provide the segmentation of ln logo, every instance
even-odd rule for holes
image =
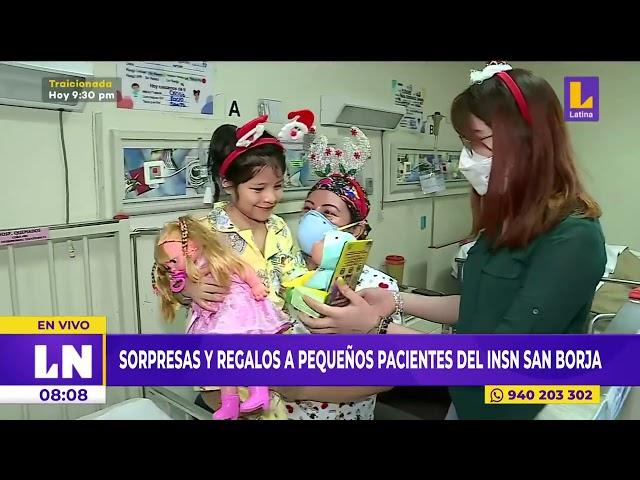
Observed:
[[[72,378],[74,369],[79,377],[84,378],[92,378],[92,345],[82,345],[80,355],[73,345],[62,345],[62,354],[61,358],[62,370],[62,378]],[[47,353],[47,345],[35,345],[35,378],[59,378],[59,367],[58,363],[52,363],[49,367]]]

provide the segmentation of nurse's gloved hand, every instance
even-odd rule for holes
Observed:
[[[185,288],[182,292],[183,295],[190,298],[202,308],[207,309],[211,308],[210,303],[222,302],[227,294],[229,293],[229,288],[217,284],[214,278],[208,275],[201,279],[199,283],[195,283],[188,279],[187,279]]]
[[[305,296],[303,301],[314,310],[324,317],[318,318],[313,318],[301,312],[297,312],[299,320],[313,333],[336,334],[344,334],[367,333],[373,330],[378,326],[380,319],[376,309],[370,305],[359,295],[343,283],[338,282],[338,287],[342,295],[349,301],[348,305],[342,307],[326,305]]]

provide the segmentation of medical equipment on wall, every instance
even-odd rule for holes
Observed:
[[[434,150],[437,150],[437,146],[439,131],[440,124],[443,118],[446,118],[439,112],[437,111],[433,114],[426,117],[432,119],[433,123],[433,132],[435,139],[434,146]]]
[[[321,95],[320,125],[324,126],[336,126],[349,128],[354,125],[358,125],[362,129],[383,131],[396,129],[406,114],[406,107],[389,103],[365,101],[358,99],[327,95]]]
[[[164,183],[167,179],[184,171],[187,185],[195,189],[198,193],[202,193],[208,182],[207,157],[202,146],[202,138],[198,139],[198,156],[186,156],[183,168],[178,168],[172,159],[173,150],[169,149],[159,149],[151,153],[151,160],[145,162],[143,167],[145,184],[152,188],[156,188],[160,185]]]
[[[215,185],[209,175],[208,168],[208,143],[204,140],[206,134],[192,134],[156,132],[127,132],[113,131],[113,152],[122,152],[122,158],[118,154],[115,161],[116,178],[121,177],[124,182],[116,186],[115,213],[136,214],[178,210],[188,208],[200,208],[203,204],[208,205],[213,203]]]
[[[422,191],[425,194],[431,194],[446,190],[444,172],[446,169],[446,164],[438,150],[438,139],[440,122],[444,117],[441,113],[436,111],[434,114],[427,116],[433,120],[434,146],[434,157],[432,165],[434,169],[430,172],[422,174],[419,178]]]

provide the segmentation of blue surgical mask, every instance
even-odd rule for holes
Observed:
[[[337,227],[333,224],[322,214],[315,210],[310,210],[301,217],[297,231],[297,237],[298,243],[303,253],[307,255],[311,256],[312,247],[317,242],[323,240],[326,233],[332,230],[337,230]]]
[[[297,231],[297,240],[302,252],[311,257],[312,248],[315,243],[324,239],[326,233],[333,230],[344,230],[360,223],[361,222],[355,222],[339,228],[331,222],[321,213],[315,210],[310,210],[301,217]]]

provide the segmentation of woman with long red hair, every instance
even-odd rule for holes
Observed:
[[[585,190],[579,179],[560,102],[548,82],[526,70],[514,69],[506,63],[492,62],[484,70],[471,72],[471,85],[454,99],[451,110],[452,123],[463,144],[459,168],[472,185],[471,202],[475,242],[465,263],[461,296],[427,297],[405,293],[397,294],[379,289],[369,289],[356,293],[343,286],[342,292],[352,302],[346,307],[329,307],[309,299],[307,303],[325,317],[316,319],[300,315],[308,328],[317,333],[419,333],[388,321],[388,316],[399,311],[440,323],[455,325],[458,333],[477,334],[564,334],[583,333],[596,287],[604,272],[606,261],[604,237],[598,220],[601,214],[598,204]],[[493,405],[484,403],[484,389],[480,387],[450,387],[452,405],[447,418],[476,419],[522,419],[549,418],[549,408],[544,405]]]

